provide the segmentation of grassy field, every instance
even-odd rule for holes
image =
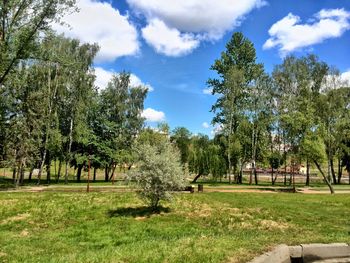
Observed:
[[[244,262],[279,243],[294,244],[317,242],[350,242],[350,195],[311,195],[280,193],[227,193],[177,194],[172,203],[165,203],[160,213],[153,214],[139,201],[134,193],[112,193],[94,192],[90,193],[52,192],[29,193],[17,192],[0,192],[0,262]]]

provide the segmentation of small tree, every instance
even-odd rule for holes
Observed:
[[[138,186],[140,187],[139,194],[153,210],[157,210],[161,200],[168,200],[172,197],[171,192],[181,189],[185,186],[185,180],[180,161],[180,155],[177,149],[165,138],[157,144],[141,143],[136,145],[135,150],[137,162],[137,169],[130,173],[129,180],[136,181]]]

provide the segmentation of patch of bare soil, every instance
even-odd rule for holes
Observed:
[[[27,229],[22,230],[24,231],[20,231],[22,232],[18,235],[21,237],[26,237],[30,234],[29,233]]]
[[[282,222],[278,222],[271,220],[262,220],[261,222],[260,220],[259,228],[265,230],[275,230],[273,229],[283,230],[287,229],[291,226],[287,223]]]
[[[209,188],[204,190],[207,192],[216,192],[233,193],[278,193],[275,191],[269,191],[261,189],[217,189]]]
[[[301,188],[297,190],[297,192],[305,194],[330,194],[330,191],[328,190],[316,190],[309,188]],[[335,190],[335,194],[350,194],[350,190]]]
[[[23,213],[25,214],[19,214],[15,216],[7,218],[8,219],[3,220],[0,224],[6,224],[12,222],[20,221],[25,220],[31,215],[27,213]]]

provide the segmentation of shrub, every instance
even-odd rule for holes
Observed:
[[[129,176],[129,180],[136,181],[138,186],[140,187],[139,194],[148,204],[153,210],[157,210],[160,200],[170,200],[173,192],[182,189],[185,185],[185,180],[180,161],[180,155],[178,150],[167,140],[162,140],[157,143],[159,144],[142,143],[135,146],[134,148],[136,156],[137,162],[135,171],[132,171]]]

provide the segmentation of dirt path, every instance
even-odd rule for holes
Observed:
[[[290,192],[289,189],[284,188],[264,187],[250,187],[244,188],[240,186],[238,187],[208,187],[204,186],[204,192],[212,192],[235,193],[274,193],[274,194],[286,192]],[[86,186],[29,186],[27,187],[22,187],[18,189],[13,188],[5,190],[0,190],[0,194],[2,192],[10,193],[13,192],[86,192]],[[118,186],[90,186],[90,192],[130,192],[136,190],[130,188]],[[297,188],[297,193],[308,194],[330,194],[329,190],[325,189],[300,188],[299,188]],[[350,194],[350,189],[339,189],[335,190],[336,194]]]

